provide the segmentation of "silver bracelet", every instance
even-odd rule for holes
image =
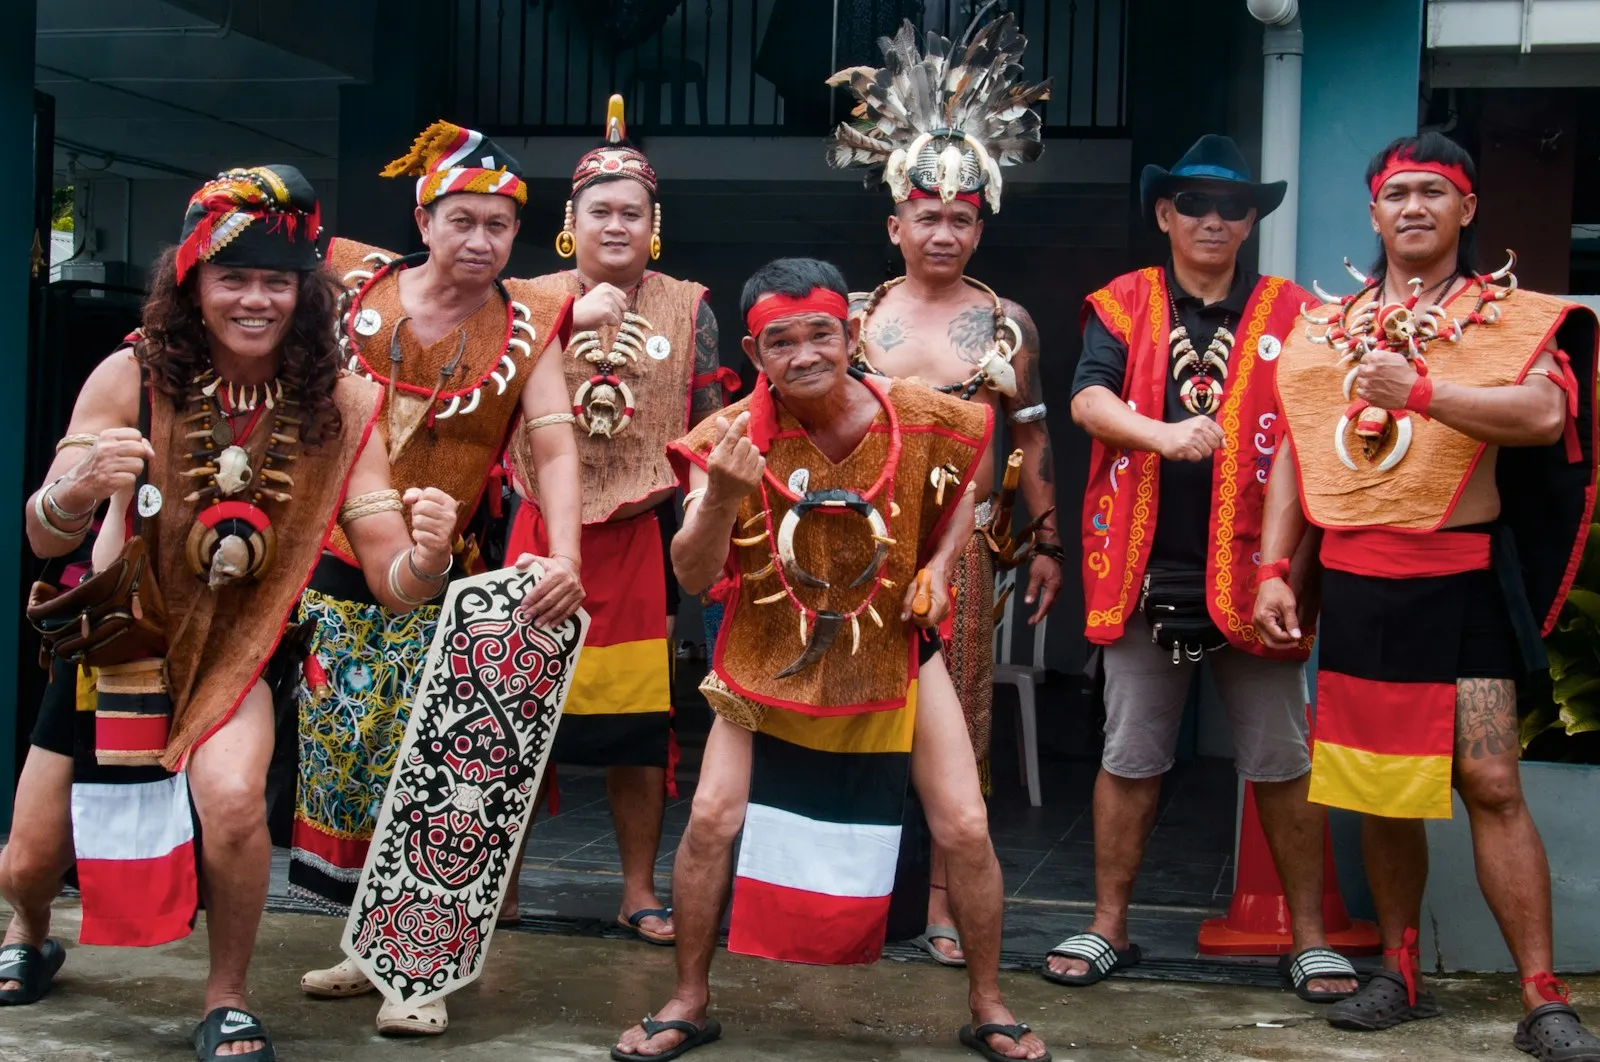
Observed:
[[[75,530],[65,530],[55,523],[46,510],[44,498],[48,488],[34,494],[33,503],[34,514],[41,527],[49,534],[64,541],[76,541],[82,538],[90,528],[90,521],[86,517],[82,526]]]
[[[407,550],[395,556],[391,563],[388,573],[388,586],[392,596],[407,606],[413,608],[430,603],[438,594],[420,597],[414,596],[406,592],[400,584],[400,567],[402,562],[411,551]]]
[[[707,488],[701,487],[687,492],[683,501],[683,507],[686,513],[690,505],[701,500],[707,492]]]
[[[1010,418],[1013,423],[1022,424],[1034,422],[1045,418],[1048,409],[1045,404],[1041,403],[1015,411]]]
[[[413,576],[420,581],[426,583],[445,583],[453,568],[454,556],[448,557],[447,566],[441,573],[425,573],[417,565],[415,561],[415,545],[405,552],[408,566]]]

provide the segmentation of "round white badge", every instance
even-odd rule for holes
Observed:
[[[155,516],[161,511],[163,504],[163,497],[161,491],[153,484],[145,483],[138,492],[136,502],[137,512],[141,518],[150,518]]]
[[[791,492],[798,494],[805,494],[809,488],[809,470],[803,467],[794,470],[788,480],[788,486]]]
[[[672,352],[672,346],[670,341],[666,336],[656,335],[648,339],[645,350],[648,356],[654,360],[661,361],[668,359]]]
[[[1263,335],[1258,342],[1258,356],[1265,361],[1273,361],[1281,354],[1282,344],[1278,338],[1270,335]]]
[[[377,334],[381,327],[382,323],[381,315],[375,310],[370,308],[363,308],[355,317],[353,324],[354,330],[360,335],[369,337]]]

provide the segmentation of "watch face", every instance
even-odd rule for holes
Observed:
[[[1262,360],[1269,361],[1275,360],[1281,353],[1282,346],[1279,338],[1269,335],[1263,335],[1258,343],[1258,355]]]
[[[646,352],[649,357],[658,361],[665,360],[671,356],[672,350],[672,343],[664,336],[657,335],[651,337],[646,344]]]
[[[160,490],[154,485],[147,483],[140,488],[136,501],[136,509],[140,517],[147,518],[153,517],[161,511],[163,503],[163,497]]]
[[[805,494],[809,488],[809,470],[803,467],[794,470],[788,480],[788,486],[791,492],[798,494]]]

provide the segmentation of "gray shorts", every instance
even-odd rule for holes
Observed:
[[[1181,723],[1197,664],[1186,660],[1174,665],[1170,652],[1155,645],[1141,625],[1104,650],[1106,724],[1102,767],[1110,774],[1133,780],[1159,776],[1173,767]],[[1228,715],[1239,775],[1253,782],[1278,782],[1297,778],[1309,771],[1308,722],[1302,663],[1261,658],[1229,646],[1205,656]]]

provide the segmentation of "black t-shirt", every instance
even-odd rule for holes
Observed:
[[[1205,571],[1213,473],[1213,461],[1176,461],[1161,459],[1156,526],[1148,566],[1154,570],[1190,572]],[[1255,272],[1237,266],[1231,290],[1222,301],[1208,305],[1179,286],[1169,260],[1166,274],[1179,321],[1184,325],[1195,350],[1203,352],[1222,324],[1237,336],[1244,307],[1260,279]],[[1090,313],[1084,328],[1083,348],[1073,383],[1073,396],[1090,386],[1101,386],[1122,396],[1128,359],[1128,346],[1110,333],[1096,314]],[[1171,424],[1194,416],[1181,404],[1181,383],[1168,370],[1163,420]]]

